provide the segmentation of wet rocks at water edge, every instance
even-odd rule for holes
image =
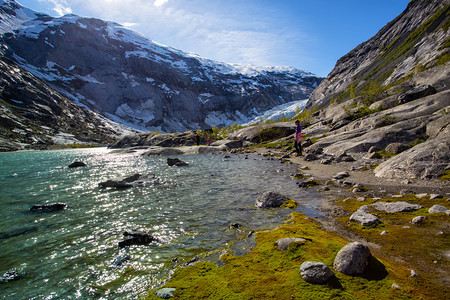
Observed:
[[[123,235],[130,238],[128,238],[124,240],[119,242],[118,247],[121,248],[133,245],[146,245],[151,243],[155,241],[157,243],[158,239],[147,233],[131,232],[127,232],[126,230]]]
[[[30,211],[35,212],[53,212],[65,210],[67,206],[67,204],[63,203],[54,203],[56,204],[38,205],[33,205],[30,209]]]
[[[79,161],[76,161],[72,163],[67,167],[69,168],[73,168],[84,167],[87,165],[83,162]]]
[[[330,278],[334,276],[334,274],[329,267],[325,264],[321,262],[309,261],[305,261],[300,267],[300,272],[303,279],[304,280],[309,283],[319,284],[323,284],[327,282]]]
[[[25,277],[26,275],[24,271],[19,269],[13,268],[11,268],[11,269],[3,274],[0,278],[0,283],[7,283],[13,281],[19,280]]]
[[[255,206],[259,208],[268,208],[279,207],[285,202],[289,200],[289,198],[276,192],[268,191],[256,198],[255,202]]]
[[[158,289],[155,293],[155,296],[162,299],[169,299],[175,296],[174,295],[173,293],[177,290],[174,288],[163,288],[159,290]]]
[[[347,275],[362,275],[366,269],[369,263],[369,259],[371,258],[371,254],[369,248],[365,245],[361,243],[357,242],[352,242],[343,247],[338,253],[336,257],[333,265],[335,270],[339,272],[343,273]]]
[[[187,166],[190,165],[186,162],[179,160],[181,159],[175,158],[167,158],[167,162],[168,166],[175,166],[179,167],[183,166]]]

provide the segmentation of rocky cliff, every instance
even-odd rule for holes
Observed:
[[[450,168],[450,148],[449,113],[450,109],[449,24],[449,1],[425,0],[413,0],[408,5],[405,11],[379,31],[374,37],[358,46],[338,61],[334,69],[313,93],[307,104],[310,115],[306,121],[311,124],[304,132],[321,138],[308,149],[311,153],[322,149],[325,153],[334,155],[345,152],[364,152],[384,149],[392,143],[402,143],[408,150],[380,164],[374,171],[377,176],[391,178],[432,178],[439,177]]]
[[[80,103],[103,114],[113,120],[144,130],[179,131],[231,124],[235,122],[244,123],[278,105],[297,100],[306,100],[322,79],[310,73],[288,67],[258,67],[220,63],[158,44],[135,32],[115,23],[72,15],[55,18],[30,11],[10,0],[4,2],[0,11],[4,26],[0,27],[3,32],[2,44],[8,47],[10,59],[76,103]]]

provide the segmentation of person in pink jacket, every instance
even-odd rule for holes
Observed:
[[[297,120],[295,121],[296,129],[294,137],[295,139],[294,146],[296,151],[296,155],[294,156],[302,156],[302,151],[301,142],[303,138],[303,135],[301,134],[302,128],[299,120]]]

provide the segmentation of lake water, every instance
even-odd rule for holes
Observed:
[[[176,267],[196,257],[208,257],[217,258],[222,251],[237,241],[236,254],[248,246],[246,237],[250,231],[273,228],[287,218],[292,210],[285,208],[266,210],[254,208],[254,199],[267,190],[279,191],[300,203],[298,210],[312,216],[317,215],[318,196],[315,192],[298,188],[289,174],[296,171],[295,166],[251,156],[237,155],[226,158],[222,155],[196,155],[178,157],[191,165],[187,167],[167,167],[166,157],[143,157],[141,153],[115,154],[104,148],[93,149],[0,153],[0,276],[12,268],[20,269],[25,275],[22,279],[0,284],[0,297],[7,299],[26,299],[127,298],[134,299],[147,293],[149,289],[159,286]],[[156,185],[149,184],[124,190],[98,188],[98,182],[124,178],[135,173],[155,175],[161,183]],[[118,250],[118,242],[124,239],[123,232],[133,230],[148,232],[160,240],[149,245],[138,245]],[[49,213],[28,211],[34,204],[50,204],[60,202],[68,204],[65,211]],[[77,160],[85,162],[87,167],[70,169],[66,166]],[[124,264],[116,267],[115,258],[129,256]],[[241,229],[229,229],[231,223],[243,224]]]

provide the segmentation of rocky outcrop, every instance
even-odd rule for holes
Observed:
[[[278,139],[292,135],[295,131],[295,126],[293,122],[280,122],[278,123],[261,125],[257,126],[253,126],[240,129],[231,133],[227,138],[234,140],[248,141],[254,143],[264,142],[265,141]]]
[[[321,109],[309,116],[309,127],[304,129],[304,133],[311,135],[318,140],[304,151],[312,154],[318,149],[323,149],[323,153],[335,155],[342,151],[350,153],[366,153],[370,148],[375,147],[396,155],[392,158],[388,159],[375,169],[376,176],[393,179],[426,179],[439,177],[450,167],[449,163],[450,149],[447,141],[450,140],[449,126],[450,92],[450,75],[448,58],[448,46],[446,42],[450,35],[445,25],[450,7],[450,1],[428,0],[424,1],[414,0],[409,2],[407,9],[394,20],[381,29],[374,37],[357,47],[339,60],[333,70],[313,93],[306,107],[310,109],[317,107]],[[366,159],[381,158],[377,153],[372,152]]]
[[[30,211],[35,212],[53,212],[65,210],[67,208],[67,204],[63,203],[54,203],[56,204],[37,205],[33,205],[30,209]]]
[[[149,234],[145,233],[140,233],[134,232],[136,233],[130,232],[124,232],[124,236],[129,238],[119,242],[118,247],[121,248],[130,246],[135,245],[146,245],[158,240],[158,239]]]

